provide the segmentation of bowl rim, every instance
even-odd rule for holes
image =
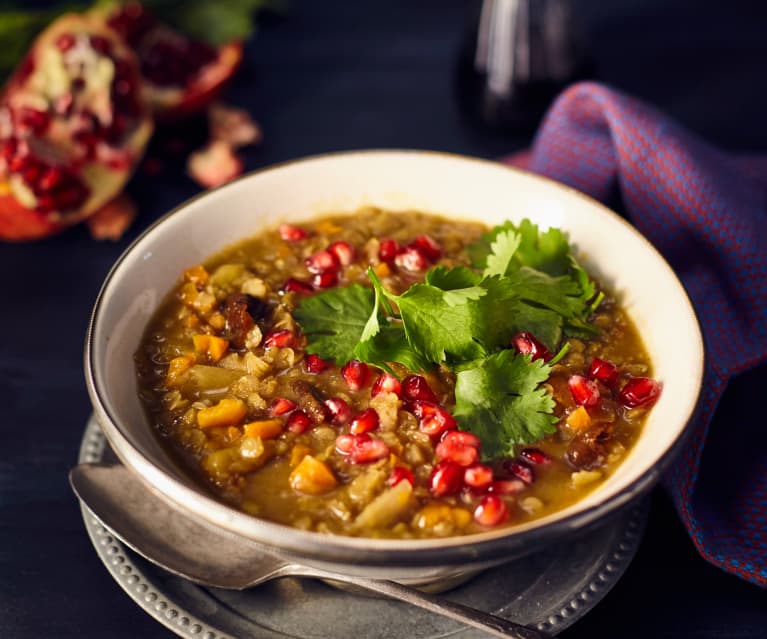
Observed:
[[[84,368],[86,385],[98,422],[119,459],[135,472],[148,487],[175,506],[214,525],[221,526],[274,552],[275,546],[281,554],[305,558],[307,553],[323,561],[358,561],[361,557],[370,565],[405,566],[424,566],[485,558],[519,544],[531,550],[545,545],[565,531],[585,528],[628,504],[655,484],[684,445],[699,407],[707,356],[704,340],[695,309],[683,283],[659,251],[628,221],[598,201],[571,187],[544,176],[497,161],[447,152],[411,149],[366,149],[315,154],[268,165],[247,173],[234,181],[191,197],[155,220],[131,242],[112,265],[96,297],[87,327],[84,352]],[[469,535],[422,539],[385,539],[326,534],[301,530],[244,513],[220,501],[190,481],[187,485],[146,458],[123,431],[119,421],[111,412],[97,380],[93,343],[107,295],[122,264],[167,220],[199,200],[265,173],[308,162],[347,157],[380,156],[437,157],[485,165],[523,175],[545,184],[545,188],[563,191],[581,199],[622,224],[653,254],[676,284],[688,307],[696,332],[691,337],[700,356],[694,395],[685,416],[686,422],[670,445],[649,463],[646,469],[624,487],[598,503],[557,519],[523,529],[507,527]],[[270,539],[280,539],[279,545],[271,544]]]

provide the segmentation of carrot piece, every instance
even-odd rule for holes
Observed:
[[[196,265],[189,268],[184,271],[184,280],[194,284],[204,286],[207,282],[210,276],[204,266],[200,265]]]
[[[243,427],[244,434],[248,437],[259,437],[262,439],[272,439],[280,435],[283,430],[283,420],[275,419],[247,422]]]
[[[580,406],[569,414],[566,419],[566,422],[570,429],[576,432],[580,432],[588,429],[591,424],[591,418],[587,411],[583,406]]]
[[[193,340],[195,351],[206,354],[211,361],[218,362],[227,350],[229,345],[228,340],[216,336],[205,334],[198,334],[193,336]]]
[[[290,466],[295,467],[300,464],[304,457],[311,452],[311,448],[303,444],[296,444],[291,451]]]
[[[308,454],[303,457],[301,462],[291,473],[289,479],[290,484],[294,491],[305,494],[316,495],[323,494],[331,490],[337,486],[338,482],[329,467],[323,462]]]
[[[166,384],[171,386],[178,383],[179,379],[195,362],[195,358],[190,355],[183,355],[172,359],[169,363],[168,370],[166,376]]]
[[[379,278],[389,276],[391,273],[391,269],[389,265],[385,262],[381,262],[374,267],[374,271]]]
[[[214,406],[200,410],[197,414],[197,422],[200,428],[206,428],[220,426],[231,426],[239,424],[244,418],[246,414],[246,408],[244,402],[239,399],[234,399],[226,398],[221,400]]]

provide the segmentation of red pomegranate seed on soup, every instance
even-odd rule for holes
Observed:
[[[526,464],[512,459],[513,460],[507,460],[503,462],[502,467],[504,471],[522,481],[527,485],[531,485],[534,480],[534,474],[532,468]]]
[[[634,377],[629,379],[620,392],[619,397],[619,401],[628,408],[633,408],[650,405],[656,401],[660,394],[662,389],[661,383],[654,379],[643,377]]]
[[[351,390],[356,391],[364,387],[367,382],[369,375],[369,367],[364,363],[357,360],[351,360],[342,367],[341,372],[342,376]]]
[[[315,274],[322,273],[329,271],[337,271],[340,266],[338,259],[334,254],[327,250],[322,250],[311,255],[305,259],[306,269]]]
[[[580,375],[572,375],[568,381],[568,385],[573,399],[576,404],[587,407],[596,406],[600,400],[600,393],[597,383]]]
[[[418,235],[411,244],[420,249],[423,254],[432,262],[436,261],[441,257],[442,251],[441,247],[434,239],[427,235]]]
[[[381,240],[379,247],[378,257],[383,262],[392,262],[396,256],[400,249],[400,245],[395,239],[386,238]]]
[[[401,393],[401,382],[394,375],[384,372],[377,378],[372,387],[371,392],[371,396],[376,396],[383,392],[393,393],[399,397]]]
[[[379,416],[375,409],[371,408],[368,408],[352,420],[350,428],[350,432],[353,434],[360,434],[370,432],[377,429],[379,426],[380,421]]]
[[[344,434],[336,437],[336,451],[341,454],[346,455],[350,454],[354,448],[355,436],[350,434]]]
[[[354,262],[356,258],[356,250],[350,243],[342,240],[331,243],[328,247],[327,250],[334,255],[341,266],[347,266]]]
[[[526,485],[524,482],[518,479],[508,479],[504,480],[493,480],[491,484],[488,488],[488,491],[503,495],[514,495],[520,493],[525,489]]]
[[[512,337],[511,342],[512,347],[518,352],[524,355],[531,355],[531,360],[543,359],[544,361],[548,361],[554,357],[544,344],[538,340],[528,331],[518,333]]]
[[[288,224],[281,224],[278,230],[280,236],[284,241],[294,242],[302,240],[308,237],[308,232],[302,228]]]
[[[324,371],[329,367],[331,363],[315,354],[308,354],[304,360],[304,366],[306,371],[311,374],[318,374]]]
[[[587,375],[590,379],[597,380],[609,387],[613,386],[618,379],[619,372],[617,366],[606,360],[594,357],[591,362],[588,369]]]
[[[314,291],[314,288],[309,284],[300,280],[293,278],[289,278],[285,283],[281,289],[285,292],[310,293]]]
[[[547,464],[551,462],[551,458],[545,453],[539,449],[535,448],[526,448],[521,451],[520,455],[530,462],[539,465]]]
[[[390,475],[387,480],[387,486],[395,486],[402,480],[408,481],[411,485],[415,485],[415,479],[412,471],[407,468],[400,466],[396,466],[392,468]]]
[[[432,437],[438,437],[446,431],[456,429],[457,423],[454,417],[444,408],[437,406],[431,405],[428,411],[424,406],[422,409],[424,416],[419,419],[419,430]]]
[[[286,398],[278,397],[272,401],[269,407],[269,413],[273,416],[278,416],[286,414],[294,410],[297,406],[295,402]]]
[[[402,396],[407,399],[426,401],[435,404],[439,403],[438,399],[428,384],[427,380],[423,377],[419,375],[410,375],[403,380],[401,386],[402,392]]]
[[[409,245],[401,249],[394,258],[394,264],[398,267],[410,272],[421,272],[426,270],[429,265],[429,260],[421,249],[416,246]]]
[[[452,461],[462,467],[470,466],[479,460],[479,451],[477,447],[468,443],[463,439],[459,437],[450,437],[453,435],[459,435],[464,434],[460,431],[448,431],[437,445],[435,450],[436,454],[439,459]]]
[[[490,467],[480,463],[474,463],[465,468],[464,475],[464,483],[468,486],[476,490],[483,490],[489,487],[493,481],[493,472]]]
[[[341,435],[336,440],[336,450],[342,454],[348,455],[350,460],[354,463],[367,463],[379,460],[389,455],[389,447],[381,440],[372,438],[368,433],[361,433],[359,434]]]
[[[322,289],[329,288],[336,285],[338,282],[338,276],[337,272],[332,270],[321,273],[314,274],[311,281],[312,287],[315,289]]]
[[[295,343],[295,336],[293,332],[285,329],[267,333],[264,339],[264,347],[269,348],[275,347],[279,348],[292,347]]]
[[[447,496],[455,494],[460,491],[463,483],[463,477],[464,471],[462,467],[452,461],[444,460],[438,463],[432,471],[429,481],[430,490],[434,496],[439,497]]]
[[[331,416],[331,423],[339,425],[343,425],[349,422],[352,416],[352,409],[346,401],[337,397],[333,397],[326,399],[324,403]]]
[[[287,420],[286,425],[287,429],[293,433],[300,434],[304,432],[312,426],[312,419],[302,410],[298,410],[292,413],[291,413]]]
[[[490,493],[482,497],[474,512],[474,520],[481,525],[488,527],[499,525],[509,518],[509,513],[508,508],[502,498],[495,494]]]

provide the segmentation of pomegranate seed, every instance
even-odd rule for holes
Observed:
[[[493,478],[493,472],[490,467],[480,463],[474,463],[465,468],[464,475],[464,483],[468,486],[476,490],[483,490],[487,488],[492,484]]]
[[[522,462],[514,460],[507,460],[503,462],[502,467],[504,471],[522,481],[527,485],[531,485],[534,480],[534,474],[532,468],[526,464]]]
[[[440,403],[424,377],[417,375],[411,375],[404,379],[401,386],[403,397],[407,399],[426,401],[435,404]]]
[[[353,434],[360,434],[370,432],[377,429],[380,423],[379,416],[376,410],[372,408],[368,408],[351,421],[350,432]]]
[[[474,520],[482,526],[490,527],[498,525],[508,519],[509,513],[508,508],[502,498],[495,494],[486,494],[481,500],[474,512]]]
[[[369,367],[364,363],[357,360],[351,360],[342,367],[341,372],[342,376],[351,390],[356,391],[364,387],[367,382],[369,375]]]
[[[443,460],[438,463],[432,471],[429,481],[430,489],[433,495],[437,497],[449,496],[458,493],[462,487],[464,470],[461,466],[449,460]]]
[[[338,281],[338,274],[334,271],[325,271],[327,272],[314,274],[311,281],[311,283],[314,289],[322,289],[329,288],[336,285]]]
[[[600,393],[596,382],[590,380],[580,375],[572,375],[568,381],[568,386],[570,390],[572,397],[576,404],[584,406],[594,406],[598,404],[600,400]]]
[[[618,369],[612,362],[594,357],[589,366],[587,375],[591,379],[597,380],[610,387],[614,385],[617,382],[619,373]]]
[[[354,443],[356,440],[356,436],[349,434],[344,434],[337,437],[336,442],[336,451],[341,454],[346,455],[350,454],[354,447]]]
[[[406,480],[414,487],[415,479],[412,471],[407,468],[400,466],[396,466],[392,468],[389,478],[387,480],[387,485],[391,486],[395,486],[401,481]]]
[[[111,52],[111,45],[108,39],[104,37],[95,35],[90,37],[90,42],[91,48],[100,53],[104,55],[109,55]]]
[[[286,414],[294,410],[297,406],[295,402],[286,398],[278,397],[272,401],[269,407],[269,413],[273,416],[278,416]]]
[[[619,395],[619,400],[625,407],[632,408],[650,405],[654,403],[660,395],[662,388],[661,383],[654,379],[643,377],[632,377],[623,387]]]
[[[54,111],[58,114],[66,117],[71,115],[74,99],[71,93],[66,93],[57,97],[53,103]]]
[[[520,493],[525,489],[526,485],[524,482],[518,479],[508,479],[506,480],[494,480],[487,490],[491,492],[504,495],[512,495]]]
[[[50,124],[50,116],[48,112],[24,106],[19,109],[18,114],[19,127],[23,129],[28,129],[38,134],[44,132]]]
[[[302,410],[297,410],[290,414],[287,420],[286,425],[287,429],[294,433],[299,434],[303,433],[312,426],[312,421],[308,415]]]
[[[329,245],[327,250],[334,255],[341,266],[347,266],[354,262],[356,255],[356,250],[350,243],[342,240],[333,242]]]
[[[426,270],[429,266],[429,262],[423,251],[418,246],[409,245],[399,251],[394,259],[394,264],[398,267],[411,272],[421,272]]]
[[[511,342],[512,347],[518,352],[524,355],[531,354],[531,361],[542,359],[547,362],[553,357],[552,353],[538,340],[529,332],[521,332],[512,337]]]
[[[342,435],[337,438],[336,443],[336,450],[341,454],[348,455],[350,459],[353,463],[367,463],[379,460],[389,455],[389,447],[381,440],[372,438],[368,433],[361,433],[360,434]]]
[[[308,354],[304,361],[306,371],[311,374],[317,374],[322,372],[330,366],[330,362],[321,358],[315,354]]]
[[[264,339],[264,348],[270,348],[275,347],[279,348],[292,347],[295,343],[295,334],[289,330],[284,329],[267,333]]]
[[[331,416],[332,423],[339,425],[342,425],[348,423],[352,415],[352,410],[348,403],[343,399],[336,397],[332,397],[327,399],[326,399],[324,403]]]
[[[67,51],[71,49],[75,44],[75,38],[73,34],[69,33],[66,33],[59,36],[56,40],[55,45],[62,53]]]
[[[470,433],[454,430],[445,433],[436,447],[436,454],[439,459],[452,461],[460,466],[465,467],[472,465],[479,460],[478,438]],[[477,441],[475,446],[474,438]],[[471,437],[464,437],[466,435]]]
[[[311,255],[305,259],[306,269],[315,274],[324,273],[328,271],[338,271],[340,264],[338,259],[334,254],[327,250],[322,250]]]
[[[400,245],[396,240],[387,238],[380,241],[378,257],[383,262],[392,262],[396,256],[400,249]]]
[[[436,261],[441,257],[442,251],[440,246],[434,239],[427,235],[420,235],[416,237],[411,245],[420,249],[423,254],[432,262]]]
[[[309,284],[294,278],[289,278],[285,283],[281,289],[285,292],[310,293],[315,289]]]
[[[399,397],[401,392],[401,382],[394,376],[388,373],[382,373],[376,380],[373,385],[371,391],[371,396],[375,397],[382,392],[393,393]]]
[[[427,402],[417,401],[412,402],[413,408],[413,413],[419,420],[419,430],[427,434],[432,437],[438,437],[448,430],[452,430],[457,428],[457,424],[454,418],[448,411],[441,407]]]
[[[278,232],[281,238],[286,241],[293,242],[302,240],[308,237],[308,232],[305,230],[299,227],[287,224],[283,224],[279,226]]]
[[[547,464],[551,462],[551,458],[547,454],[540,450],[535,448],[527,448],[522,450],[520,454],[528,461],[534,464],[539,465]]]

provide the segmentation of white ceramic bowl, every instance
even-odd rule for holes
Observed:
[[[318,156],[265,169],[189,201],[148,229],[123,255],[110,272],[96,302],[88,334],[85,357],[86,379],[97,419],[120,459],[163,497],[189,513],[306,563],[335,571],[416,582],[442,579],[500,563],[591,525],[653,486],[678,448],[699,396],[704,355],[701,333],[689,299],[673,271],[648,242],[617,215],[582,194],[542,178],[487,161],[427,152],[371,151]],[[457,218],[480,220],[489,225],[528,217],[544,227],[565,228],[586,268],[620,296],[621,302],[637,325],[654,364],[654,375],[664,383],[663,394],[649,415],[639,440],[610,479],[575,505],[531,523],[465,537],[424,540],[378,540],[325,535],[297,530],[249,516],[217,501],[192,482],[166,455],[149,425],[138,398],[133,358],[148,320],[184,268],[204,260],[227,245],[284,221],[297,223],[322,214],[355,211],[366,204],[391,209],[416,209]]]

